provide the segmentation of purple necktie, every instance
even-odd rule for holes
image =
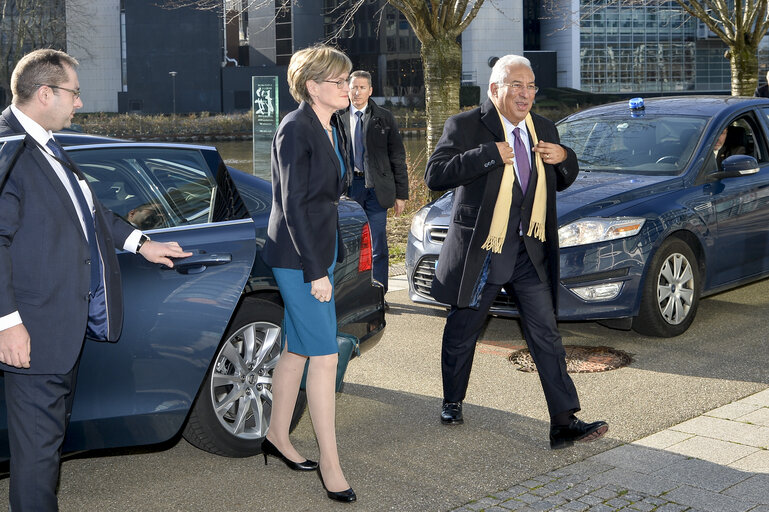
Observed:
[[[527,189],[530,177],[530,164],[526,148],[520,136],[520,128],[516,127],[513,131],[514,139],[514,147],[515,159],[520,181],[520,185],[524,195],[526,194]]]

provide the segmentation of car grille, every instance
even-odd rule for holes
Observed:
[[[446,227],[431,227],[428,232],[428,236],[431,242],[438,244],[442,244],[447,236],[448,228]]]
[[[437,256],[433,255],[429,255],[421,259],[416,267],[413,276],[413,282],[415,291],[420,295],[429,299],[434,300],[430,294],[431,287],[433,278],[435,274],[435,264],[437,260]]]
[[[434,255],[429,255],[422,258],[416,266],[413,276],[413,282],[414,290],[421,296],[427,299],[435,300],[430,294],[432,282],[435,272],[435,265],[438,257]],[[493,309],[511,310],[516,308],[513,298],[506,293],[503,288],[499,293],[495,299],[491,307]]]

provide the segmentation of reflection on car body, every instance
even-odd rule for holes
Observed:
[[[272,399],[272,371],[280,355],[282,304],[272,273],[257,254],[265,241],[271,198],[270,183],[225,166],[215,148],[181,144],[135,143],[69,134],[57,135],[86,176],[96,195],[109,209],[148,232],[156,241],[176,240],[194,255],[178,262],[173,269],[149,263],[126,252],[118,251],[124,290],[125,318],[122,336],[117,344],[85,342],[70,425],[63,449],[69,451],[159,443],[182,433],[191,443],[210,452],[230,456],[245,456],[257,453],[269,425]],[[335,269],[338,324],[341,343],[353,339],[364,351],[379,341],[385,324],[383,289],[371,279],[368,227],[364,212],[355,202],[341,201],[339,207],[345,258]],[[0,165],[8,167],[23,142],[23,137],[0,138]],[[8,457],[6,413],[0,409],[0,458]],[[307,400],[301,392],[292,424],[298,422]]]
[[[599,320],[616,327],[635,329],[647,335],[674,336],[684,332],[693,320],[701,297],[769,276],[769,206],[766,199],[769,194],[769,100],[729,97],[678,97],[646,100],[644,108],[631,109],[627,103],[615,103],[582,111],[557,123],[562,144],[575,149],[582,171],[573,185],[557,195],[561,272],[558,295],[559,318],[563,320]],[[409,237],[406,260],[411,300],[435,304],[429,292],[434,270],[449,221],[452,197],[451,191],[416,214]],[[727,128],[737,134],[729,144],[743,146],[719,162],[715,140]],[[494,315],[517,316],[514,301],[501,292],[491,310]]]

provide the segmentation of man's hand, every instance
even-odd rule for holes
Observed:
[[[514,159],[514,155],[513,148],[506,142],[495,142],[503,164],[508,165],[513,163]]]
[[[568,157],[566,150],[558,144],[546,142],[540,140],[537,145],[533,149],[533,151],[541,154],[544,163],[552,165],[556,165],[564,161]]]
[[[0,362],[19,368],[30,368],[30,338],[28,333],[23,324],[19,324],[0,331]]]
[[[397,199],[396,198],[395,203],[393,208],[395,216],[398,216],[402,214],[405,208],[406,202],[406,200],[401,199]]]
[[[191,256],[192,252],[185,252],[177,242],[170,242],[162,243],[149,240],[141,246],[139,252],[148,262],[164,264],[169,267],[173,267],[173,261],[169,258],[183,258]]]

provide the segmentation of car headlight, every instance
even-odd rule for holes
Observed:
[[[623,238],[635,235],[640,231],[647,219],[642,218],[619,217],[615,218],[584,218],[561,227],[558,232],[560,248],[588,244]]]
[[[411,233],[417,240],[422,241],[424,237],[424,228],[425,220],[430,208],[428,207],[424,207],[415,214],[412,220],[411,227]]]

